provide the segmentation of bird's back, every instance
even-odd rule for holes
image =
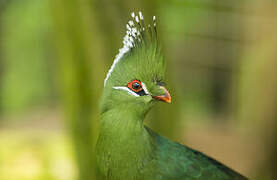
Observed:
[[[198,151],[192,149],[183,145],[174,142],[159,135],[148,128],[146,128],[149,133],[153,139],[156,146],[156,164],[158,172],[157,173],[157,179],[166,180],[182,179],[189,180],[195,179],[199,180],[203,179],[204,180],[244,180],[248,179],[238,173],[217,161],[209,157]]]

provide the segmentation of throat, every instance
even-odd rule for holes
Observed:
[[[153,158],[154,150],[153,142],[151,137],[145,128],[143,124],[144,115],[143,117],[133,112],[131,112],[121,108],[121,110],[112,110],[107,112],[102,115],[100,132],[99,139],[98,138],[96,153],[97,151],[97,162],[99,166],[101,171],[107,176],[111,174],[116,177],[118,172],[123,173],[121,169],[127,169],[130,171],[134,171],[130,174],[137,174],[150,163]],[[126,171],[126,175],[131,173]]]

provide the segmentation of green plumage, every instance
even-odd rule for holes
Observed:
[[[189,180],[240,180],[246,178],[218,162],[199,152],[182,145],[169,140],[157,134],[143,124],[143,121],[147,113],[157,101],[154,97],[163,95],[165,93],[161,87],[163,84],[165,72],[165,64],[158,45],[155,21],[149,28],[144,25],[143,19],[140,13],[140,18],[138,22],[133,22],[129,29],[136,28],[134,31],[139,33],[132,35],[131,45],[125,42],[128,50],[121,56],[110,72],[107,77],[101,102],[101,124],[100,133],[96,147],[97,161],[100,173],[104,179],[113,180],[176,180],[180,179]],[[144,94],[132,92],[128,85],[133,80],[138,80],[144,83],[143,88]],[[135,21],[137,17],[133,17]],[[127,35],[132,33],[129,31]]]

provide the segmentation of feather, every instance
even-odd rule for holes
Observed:
[[[104,86],[105,86],[113,71],[118,62],[121,61],[126,54],[131,52],[132,50],[136,48],[140,48],[142,44],[149,44],[154,43],[157,39],[156,22],[156,18],[157,17],[153,16],[153,21],[148,26],[148,28],[146,28],[144,24],[144,20],[143,16],[141,12],[139,12],[139,16],[136,16],[134,12],[131,13],[132,20],[129,20],[127,24],[126,25],[126,34],[123,39],[123,47],[119,49],[119,53],[117,54],[111,67],[108,71],[108,72],[104,81]],[[145,32],[145,29],[149,29],[148,30],[148,32]],[[156,37],[151,37],[154,35]]]

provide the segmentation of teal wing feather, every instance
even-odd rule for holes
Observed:
[[[151,129],[147,128],[148,131],[153,138],[157,148],[156,151],[157,161],[159,172],[156,174],[160,174],[158,179],[165,180],[185,179],[186,180],[229,180],[246,180],[247,178],[243,176],[219,162],[213,159],[198,151],[192,149],[188,147],[172,141],[165,138],[155,133]]]

